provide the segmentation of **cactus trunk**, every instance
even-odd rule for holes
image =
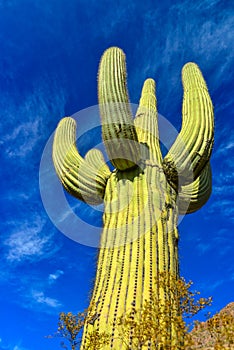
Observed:
[[[134,307],[141,310],[146,299],[150,302],[152,293],[158,293],[159,298],[163,301],[164,295],[168,296],[168,291],[162,289],[157,280],[160,272],[166,272],[178,277],[178,235],[176,226],[177,222],[176,193],[168,184],[162,169],[149,163],[139,168],[126,172],[114,172],[109,179],[107,185],[105,199],[104,229],[102,234],[97,269],[96,279],[91,302],[92,307],[91,311],[92,315],[91,322],[86,322],[81,349],[85,349],[87,334],[95,329],[100,332],[107,331],[111,336],[111,343],[102,349],[125,349],[132,348],[131,339],[128,339],[128,344],[123,344],[118,330],[117,319]],[[150,345],[144,349],[156,349]],[[173,324],[171,324],[171,331],[172,335]]]

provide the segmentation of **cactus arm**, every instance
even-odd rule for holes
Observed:
[[[206,84],[201,72],[196,64],[190,62],[183,67],[182,74],[182,79],[184,91],[182,113],[182,128],[177,138],[165,158],[163,162],[164,171],[171,186],[178,187],[178,177],[180,180],[180,184],[185,185],[191,182],[198,177],[209,160],[211,154],[213,143],[214,126],[213,115],[213,108]]]
[[[92,149],[88,151],[85,156],[85,161],[93,167],[97,169],[98,173],[100,172],[100,175],[106,177],[104,178],[109,178],[110,174],[111,174],[110,170],[108,166],[105,162],[102,152],[97,149]]]
[[[193,213],[202,207],[208,200],[210,196],[212,188],[212,183],[211,168],[209,162],[203,170],[200,176],[192,183],[188,185],[182,186],[179,195],[179,204],[178,206],[179,210],[179,214]]]
[[[94,205],[102,203],[105,192],[105,188],[107,179],[107,171],[101,171],[100,167],[97,169],[90,165],[90,162],[82,158],[79,154],[75,145],[76,135],[76,124],[74,119],[68,117],[62,119],[57,128],[55,133],[53,147],[53,160],[56,172],[64,188],[72,195],[77,198],[90,204],[94,204]]]
[[[142,146],[142,158],[144,159],[148,158],[154,162],[161,164],[162,162],[162,158],[159,141],[159,137],[157,115],[157,102],[155,92],[155,81],[152,79],[147,79],[144,83],[138,108],[134,122],[137,131],[138,139],[141,144],[146,147],[145,152]],[[147,153],[147,148],[149,152],[149,156]]]
[[[130,107],[126,83],[126,69],[125,56],[122,50],[116,47],[112,47],[104,52],[100,62],[98,78],[98,96],[100,112],[102,123],[102,135],[109,159],[116,168],[120,170],[124,170],[133,167],[140,159],[140,153],[138,141]]]

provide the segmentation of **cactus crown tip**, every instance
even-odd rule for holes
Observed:
[[[201,74],[199,66],[194,62],[188,62],[183,66],[182,71],[182,76],[183,76],[188,73],[194,72],[198,72],[196,73],[200,72]]]
[[[67,116],[63,118],[62,119],[60,122],[61,123],[68,123],[69,122],[73,124],[76,124],[76,122],[72,117],[68,116]]]
[[[116,46],[113,46],[108,48],[104,51],[103,56],[109,54],[118,53],[125,56],[124,51],[120,48]]]
[[[185,69],[191,67],[198,67],[198,66],[195,62],[189,61],[191,62],[186,62],[188,63],[184,64],[183,69]]]
[[[201,71],[199,67],[196,63],[192,62],[189,62],[185,64],[182,69],[182,82],[184,86],[185,89],[191,88],[193,86],[202,87],[206,89],[207,89],[207,86]]]
[[[148,78],[144,81],[146,82],[144,83],[151,84],[155,85],[155,80],[152,78]]]

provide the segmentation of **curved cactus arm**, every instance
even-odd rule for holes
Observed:
[[[98,174],[100,173],[101,176],[107,179],[110,175],[111,173],[109,168],[104,159],[102,152],[97,149],[92,149],[88,151],[85,156],[85,160],[86,162],[97,170]]]
[[[137,132],[139,142],[142,144],[142,159],[147,159],[148,158],[154,162],[161,164],[162,162],[162,158],[160,146],[159,141],[159,136],[157,114],[157,103],[155,91],[155,81],[152,79],[147,79],[144,83],[138,108],[134,122]],[[147,155],[147,148],[149,153]]]
[[[66,117],[61,120],[56,130],[54,138],[53,149],[53,160],[56,172],[64,188],[73,196],[87,203],[96,205],[102,203],[105,192],[105,188],[108,177],[107,172],[95,167],[91,166],[90,162],[83,159],[79,154],[75,144],[76,138],[76,124],[75,120],[69,117]]]
[[[177,187],[179,178],[179,183],[183,185],[190,183],[198,177],[209,160],[211,154],[214,138],[213,106],[209,95],[207,87],[201,72],[196,64],[190,62],[183,67],[182,74],[182,79],[184,91],[182,113],[182,128],[177,138],[168,153],[164,159],[163,164],[164,170],[168,180],[173,186]]]
[[[127,89],[126,76],[126,70],[125,55],[122,50],[116,47],[112,47],[105,51],[101,59],[98,77],[98,97],[102,126],[102,135],[109,159],[116,168],[120,170],[125,170],[134,166],[140,159],[140,149],[135,128],[133,121],[129,100]]]
[[[202,207],[208,200],[210,196],[212,188],[212,180],[210,163],[208,163],[203,170],[198,178],[192,183],[186,186],[182,186],[179,194],[179,214],[185,214],[192,213],[196,211]]]

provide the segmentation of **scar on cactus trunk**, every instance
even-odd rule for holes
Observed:
[[[53,147],[53,158],[56,171],[65,189],[75,197],[88,203],[97,204],[104,202],[105,210],[103,217],[104,228],[101,236],[95,283],[91,301],[91,314],[84,328],[81,349],[86,349],[88,335],[94,330],[110,333],[110,344],[102,349],[131,349],[132,341],[130,336],[127,344],[122,344],[119,338],[117,320],[133,306],[137,309],[141,309],[145,300],[150,301],[152,292],[157,293],[162,305],[170,299],[173,314],[180,313],[178,301],[170,295],[170,275],[179,279],[178,238],[177,223],[178,215],[195,212],[205,204],[211,194],[211,172],[209,162],[213,144],[213,106],[201,72],[195,63],[187,63],[182,69],[182,79],[184,91],[182,113],[182,128],[171,148],[163,159],[160,148],[157,115],[157,105],[155,93],[155,83],[153,79],[147,79],[144,84],[138,109],[134,120],[131,111],[127,89],[125,56],[121,49],[113,47],[104,52],[100,63],[98,79],[98,94],[102,128],[102,135],[108,156],[115,169],[111,172],[105,162],[101,152],[95,149],[90,150],[84,158],[80,156],[75,144],[76,138],[76,123],[71,117],[63,118],[56,130]],[[180,344],[181,340],[171,322],[169,333],[173,344]],[[158,275],[163,272],[168,273],[168,286],[160,286]],[[156,349],[149,340],[149,344],[141,349]],[[156,348],[163,348],[163,340]]]

